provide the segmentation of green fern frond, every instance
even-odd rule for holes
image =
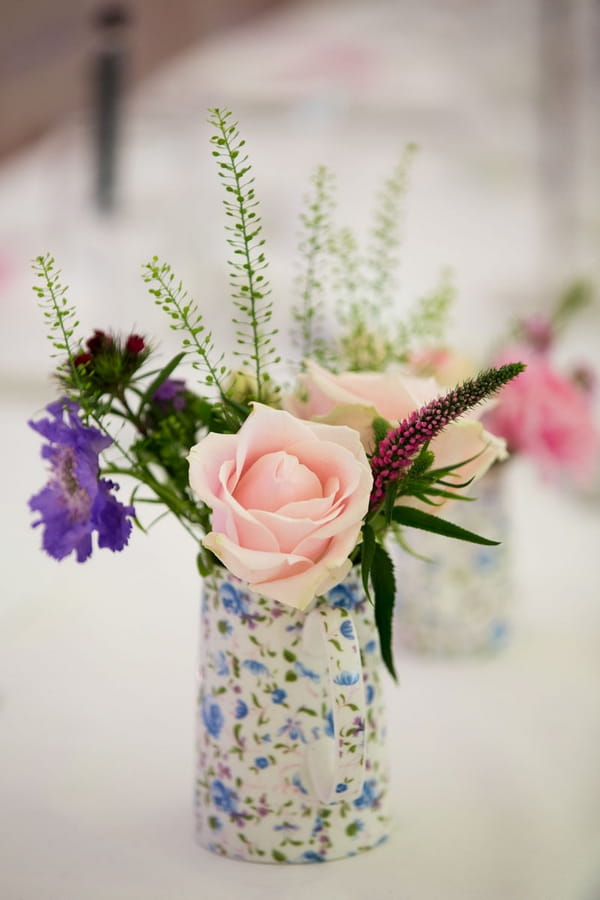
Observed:
[[[300,348],[302,361],[311,358],[324,364],[328,359],[328,344],[318,331],[323,329],[323,293],[325,288],[327,256],[327,245],[331,232],[331,215],[334,203],[332,193],[334,182],[334,176],[325,166],[319,166],[310,180],[312,192],[304,198],[305,207],[300,216],[301,231],[298,249],[304,264],[304,270],[296,280],[296,290],[300,298],[300,304],[291,309],[296,328],[292,335],[295,342]]]
[[[221,398],[225,400],[225,391],[224,382],[230,370],[223,362],[224,354],[215,355],[212,333],[206,330],[202,316],[195,302],[190,298],[181,281],[177,280],[169,264],[159,262],[158,257],[154,256],[151,261],[143,265],[142,279],[151,286],[148,291],[154,296],[156,304],[166,313],[170,320],[170,328],[175,331],[183,331],[187,336],[182,339],[182,347],[186,354],[195,355],[200,358],[192,360],[192,365],[201,375],[202,382],[209,388],[216,388]]]
[[[75,306],[70,304],[67,298],[68,287],[62,284],[60,280],[61,271],[55,268],[55,259],[50,253],[35,258],[32,262],[32,268],[37,278],[41,280],[42,284],[35,284],[33,288],[48,329],[47,337],[52,346],[51,357],[65,356],[63,360],[56,371],[66,392],[75,400],[75,394],[80,395],[79,399],[83,402],[88,384],[83,369],[75,364],[79,343],[74,337],[76,328],[80,325]],[[87,405],[83,403],[85,415],[88,415]]]
[[[70,305],[66,296],[68,288],[60,282],[60,270],[55,270],[55,258],[48,253],[43,256],[37,256],[32,263],[33,272],[44,284],[32,286],[37,295],[40,307],[49,327],[47,336],[53,347],[51,354],[52,358],[65,354],[71,359],[75,354],[72,338],[76,328],[79,324],[76,317],[75,307]]]
[[[399,250],[402,242],[403,206],[407,190],[410,167],[417,151],[417,144],[409,143],[405,147],[397,164],[377,195],[366,262],[370,275],[368,280],[372,305],[379,311],[384,307],[389,308],[393,306],[398,286],[395,273],[399,266]]]
[[[228,197],[224,202],[226,215],[233,222],[225,227],[229,235],[228,242],[233,251],[233,259],[229,260],[230,282],[234,302],[242,317],[233,319],[240,350],[236,351],[253,370],[256,381],[256,399],[260,401],[268,395],[272,397],[274,392],[267,366],[279,362],[272,339],[278,332],[271,327],[272,303],[268,299],[271,290],[266,276],[267,262],[263,249],[265,242],[262,236],[262,226],[248,157],[244,151],[245,141],[241,139],[236,123],[231,121],[231,111],[214,108],[209,110],[209,122],[217,132],[210,139],[219,174]]]
[[[357,240],[351,229],[344,227],[331,232],[328,244],[328,250],[332,260],[332,286],[335,294],[336,314],[339,321],[344,325],[352,324],[356,317],[364,315],[365,305],[365,286],[362,268],[362,263]]]
[[[456,291],[452,278],[452,270],[446,269],[441,272],[438,283],[432,290],[419,298],[409,312],[406,324],[400,326],[396,342],[399,359],[406,357],[410,350],[411,343],[416,339],[434,343],[442,340],[447,327],[450,309],[455,297]]]

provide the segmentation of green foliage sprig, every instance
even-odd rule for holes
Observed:
[[[76,355],[74,334],[79,324],[75,307],[71,305],[67,297],[68,287],[62,284],[60,279],[61,271],[56,269],[55,259],[50,253],[35,258],[32,264],[33,273],[41,283],[34,284],[33,289],[37,296],[39,305],[47,326],[47,338],[52,345],[51,358],[65,357],[71,379],[79,390],[84,389],[84,376],[73,363]]]
[[[192,367],[200,373],[201,383],[210,390],[215,389],[221,401],[223,414],[232,431],[237,430],[247,415],[249,409],[243,409],[228,396],[226,381],[231,381],[232,373],[224,361],[224,353],[216,354],[212,333],[206,329],[202,316],[195,301],[190,298],[181,281],[177,280],[169,264],[160,263],[156,256],[143,266],[142,279],[151,286],[148,291],[154,296],[156,304],[168,315],[171,330],[183,332],[186,336],[182,338],[181,345],[185,354],[192,357]]]
[[[233,302],[243,317],[232,319],[237,329],[237,342],[241,349],[237,353],[253,371],[256,379],[256,399],[262,401],[273,388],[267,384],[271,380],[267,366],[280,362],[271,338],[277,334],[277,329],[271,328],[272,303],[267,299],[271,292],[266,276],[267,262],[263,249],[265,242],[261,236],[262,228],[248,157],[243,150],[245,142],[240,136],[236,123],[232,122],[230,111],[213,108],[210,112],[209,122],[217,132],[210,139],[218,168],[218,173],[229,197],[224,200],[226,216],[234,221],[225,227],[230,236],[228,242],[233,251],[233,258],[229,262]]]
[[[301,353],[301,360],[314,359],[323,364],[330,362],[330,346],[323,336],[324,320],[322,297],[325,288],[327,244],[330,237],[334,178],[331,172],[324,166],[319,166],[310,181],[312,192],[304,197],[304,208],[300,215],[301,229],[299,247],[300,255],[304,262],[303,272],[296,280],[296,289],[300,298],[299,304],[292,307],[292,314],[296,327],[292,336]]]
[[[416,144],[408,143],[398,162],[377,195],[366,262],[370,275],[369,279],[370,307],[379,310],[393,308],[398,294],[398,282],[395,274],[399,267],[399,252],[402,240],[402,228],[404,216],[404,203],[407,191],[410,168],[418,149]]]
[[[303,359],[310,358],[335,371],[382,371],[392,364],[406,362],[415,340],[437,341],[446,329],[454,290],[449,271],[443,272],[437,285],[418,299],[403,317],[398,318],[400,251],[403,238],[404,205],[411,166],[417,150],[416,145],[408,144],[391,174],[384,182],[376,197],[366,251],[363,252],[354,230],[336,223],[332,175],[321,166],[311,178],[312,191],[305,200],[305,207],[300,217],[301,226],[300,255],[304,262],[304,275],[297,285],[300,301],[294,310],[296,344],[300,346]],[[327,296],[334,301],[335,322],[327,324],[323,311]]]

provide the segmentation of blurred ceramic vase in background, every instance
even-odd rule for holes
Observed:
[[[496,463],[471,491],[475,501],[454,501],[446,516],[458,525],[494,540],[501,539],[502,543],[496,546],[486,546],[455,540],[448,540],[427,532],[411,532],[409,545],[415,556],[398,547],[394,550],[396,577],[395,643],[399,651],[408,649],[418,653],[441,656],[487,655],[496,653],[505,646],[510,637],[515,590],[507,491],[507,463]]]

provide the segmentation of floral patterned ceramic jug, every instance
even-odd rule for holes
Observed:
[[[252,593],[243,582],[222,569],[205,580],[202,613],[196,801],[198,839],[203,846],[223,856],[262,862],[301,862],[322,861],[358,853],[382,842],[390,831],[389,799],[380,657],[372,607],[367,601],[356,570],[305,613]]]

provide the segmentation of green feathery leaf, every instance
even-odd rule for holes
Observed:
[[[301,360],[314,359],[325,365],[329,359],[328,344],[318,332],[322,327],[322,298],[325,276],[322,271],[328,257],[326,253],[331,227],[331,213],[333,206],[332,189],[334,180],[332,175],[326,167],[320,166],[311,178],[312,193],[304,198],[305,207],[300,216],[302,230],[298,249],[304,264],[304,270],[296,281],[296,288],[300,298],[300,304],[292,308],[292,314],[296,327],[293,337],[301,352]]]
[[[394,272],[399,266],[399,250],[402,239],[401,227],[404,215],[403,205],[406,194],[410,167],[417,150],[416,144],[409,142],[391,174],[386,180],[376,199],[369,250],[366,262],[371,274],[369,281],[371,300],[369,305],[378,311],[393,308],[398,287]]]
[[[225,383],[230,373],[228,367],[223,363],[224,354],[216,355],[211,331],[206,331],[203,321],[203,317],[196,304],[188,295],[181,281],[177,281],[169,263],[159,263],[158,257],[154,256],[151,261],[143,266],[143,280],[150,285],[149,292],[154,296],[156,304],[169,316],[171,330],[184,332],[187,336],[181,340],[184,354],[197,355],[199,359],[192,359],[192,365],[201,375],[205,387],[216,389],[224,405],[224,413],[233,428],[238,427],[241,422],[228,402]]]
[[[59,366],[58,373],[69,395],[73,395],[73,388],[78,395],[77,399],[81,400],[85,416],[89,414],[85,398],[87,383],[84,369],[75,364],[78,343],[74,339],[75,330],[79,325],[75,305],[70,305],[66,295],[68,288],[60,282],[61,271],[55,269],[55,259],[50,253],[35,257],[32,263],[33,271],[43,284],[34,284],[33,289],[37,296],[39,305],[48,328],[47,337],[52,346],[51,358],[66,355],[66,361]]]
[[[237,342],[241,349],[236,352],[253,371],[256,381],[256,399],[261,402],[268,394],[272,399],[276,389],[271,383],[267,365],[280,362],[272,339],[278,332],[271,327],[272,304],[268,299],[270,288],[265,274],[267,263],[263,248],[262,227],[250,164],[244,150],[245,141],[241,139],[236,123],[231,121],[231,111],[214,108],[209,111],[209,122],[217,132],[210,138],[219,174],[228,197],[224,202],[226,216],[233,222],[225,227],[229,234],[228,243],[233,251],[233,259],[229,260],[230,282],[234,304],[243,316],[232,320],[237,329]]]

